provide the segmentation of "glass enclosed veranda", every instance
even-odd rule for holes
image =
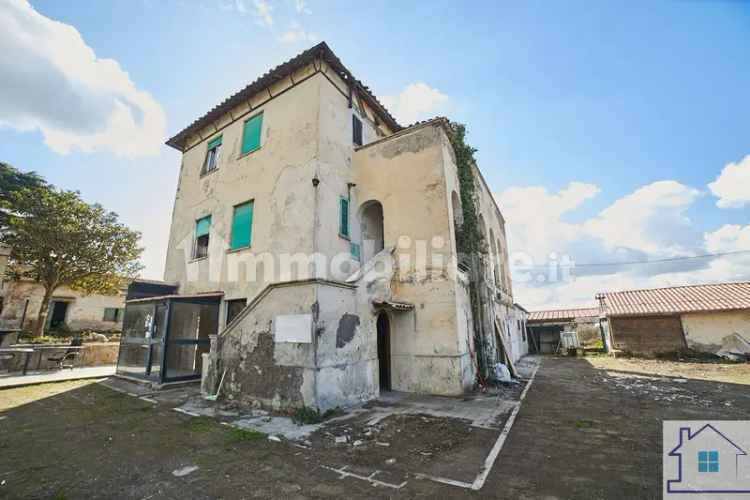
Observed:
[[[202,294],[204,295],[186,296],[173,295],[132,300],[127,302],[124,315],[123,328],[117,366],[117,374],[151,382],[162,383],[200,379],[202,368],[202,354],[209,351],[210,345],[209,336],[217,334],[221,295]]]

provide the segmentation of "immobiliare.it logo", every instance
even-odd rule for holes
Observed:
[[[664,498],[716,499],[721,498],[750,498],[750,458],[747,453],[750,448],[750,421],[663,421],[663,462]]]

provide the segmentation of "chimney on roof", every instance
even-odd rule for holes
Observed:
[[[690,438],[690,428],[680,428],[680,444],[684,444],[688,442]]]

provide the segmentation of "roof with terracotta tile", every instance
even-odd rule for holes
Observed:
[[[166,144],[180,151],[184,150],[184,144],[190,135],[205,127],[241,103],[265,88],[317,59],[321,59],[327,62],[339,75],[345,82],[350,82],[359,90],[359,94],[380,116],[394,132],[402,128],[394,118],[365,84],[355,78],[325,42],[321,42],[286,62],[272,69],[242,89],[226,99],[165,142]]]
[[[724,283],[682,286],[600,293],[597,297],[606,309],[608,316],[641,316],[698,312],[726,311],[733,310],[750,309],[750,282],[735,282],[733,283]]]
[[[544,323],[545,322],[557,322],[572,321],[581,318],[598,318],[599,314],[599,307],[594,307],[592,308],[579,308],[533,311],[529,312],[528,322]]]

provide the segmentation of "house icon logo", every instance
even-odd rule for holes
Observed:
[[[722,499],[731,494],[746,494],[739,498],[750,498],[750,461],[746,450],[750,449],[750,421],[664,421],[664,463],[665,499],[672,495],[684,497],[683,493],[692,493],[691,498],[705,498],[719,498],[718,493]]]

